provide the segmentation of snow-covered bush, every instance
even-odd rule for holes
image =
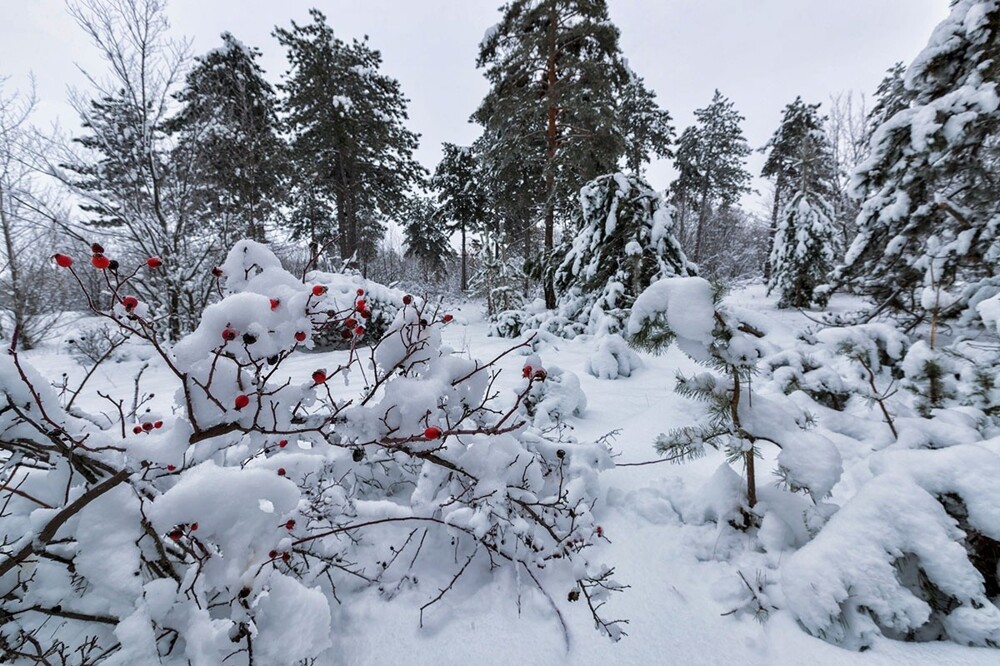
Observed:
[[[826,294],[817,288],[826,280],[834,259],[834,229],[832,208],[819,193],[806,190],[797,192],[786,205],[778,222],[770,257],[772,271],[769,283],[769,291],[777,291],[779,295],[779,307],[807,308],[815,304],[821,306],[825,304]]]
[[[581,607],[603,632],[617,639],[621,626],[600,616],[601,598],[617,588],[611,570],[588,557],[599,531],[590,512],[598,495],[597,471],[611,465],[605,445],[580,443],[564,434],[552,441],[526,415],[553,420],[582,406],[570,375],[531,373],[512,395],[497,395],[490,389],[497,366],[452,354],[439,338],[451,315],[435,316],[415,299],[403,298],[391,326],[362,361],[359,343],[371,336],[357,320],[373,285],[353,294],[293,277],[263,245],[241,241],[221,267],[229,294],[205,310],[196,329],[171,348],[159,341],[156,312],[130,294],[129,278],[108,280],[109,293],[88,302],[92,313],[151,346],[178,386],[173,413],[133,421],[124,410],[109,416],[67,414],[46,381],[13,351],[0,360],[0,472],[5,517],[0,524],[0,653],[5,663],[291,664],[333,660],[334,607],[367,590],[388,599],[404,594],[423,599],[428,613],[460,579],[482,581],[487,573],[505,569],[539,590],[542,599],[587,598]],[[286,365],[323,330],[348,331],[352,343],[339,364],[303,376]],[[358,386],[335,390],[332,380],[361,377]],[[78,277],[80,271],[62,259],[59,264]]]
[[[620,377],[630,377],[634,371],[642,367],[642,362],[638,355],[629,348],[624,338],[616,333],[600,338],[596,349],[587,360],[586,370],[592,375],[601,379],[616,379]]]
[[[1000,456],[994,439],[992,446],[965,444],[945,449],[894,452],[872,462],[875,475],[828,523],[817,537],[789,559],[781,571],[787,607],[807,631],[848,648],[864,648],[879,634],[906,640],[952,640],[963,644],[1000,647],[1000,609],[994,601],[1000,591],[1000,486],[995,482],[1000,472]]]

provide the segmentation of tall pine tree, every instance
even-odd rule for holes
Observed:
[[[423,180],[425,170],[413,159],[419,136],[406,128],[407,102],[396,80],[380,72],[383,57],[364,40],[347,42],[337,38],[322,12],[314,9],[310,11],[312,22],[303,26],[292,22],[290,29],[277,28],[274,34],[287,51],[290,68],[279,87],[284,94],[282,105],[288,128],[292,134],[291,154],[297,178],[309,183],[311,189],[322,189],[327,200],[334,202],[337,216],[336,233],[341,257],[361,263],[373,256],[384,230],[383,222],[405,206],[413,188]],[[292,219],[307,226],[294,228],[299,236],[310,235],[315,227],[315,215],[301,212]],[[306,203],[309,197],[298,197]]]
[[[656,102],[656,94],[645,86],[644,80],[633,71],[629,71],[629,77],[621,95],[619,115],[619,121],[625,144],[625,165],[628,171],[642,178],[644,165],[650,161],[651,157],[668,158],[673,156],[671,146],[676,134],[669,112],[659,107]]]
[[[414,198],[406,208],[404,226],[404,236],[406,247],[405,255],[418,261],[423,271],[423,280],[428,281],[442,278],[446,273],[447,261],[454,257],[454,252],[449,243],[449,238],[445,227],[439,223],[438,211],[431,198],[419,196]]]
[[[468,235],[482,229],[489,213],[488,198],[482,171],[481,157],[470,147],[444,143],[442,158],[431,179],[431,186],[438,194],[437,219],[444,223],[447,231],[460,233],[461,275],[461,288],[464,293],[468,287]]]
[[[958,0],[952,3],[950,15],[935,29],[929,43],[909,67],[903,79],[905,94],[892,94],[892,98],[910,98],[873,133],[871,155],[855,174],[854,191],[864,199],[859,220],[860,231],[848,252],[836,282],[847,283],[874,300],[877,311],[889,308],[915,323],[937,309],[938,298],[926,299],[926,293],[956,290],[944,315],[976,312],[970,306],[1000,290],[1000,204],[996,195],[1000,178],[1000,102],[996,91],[1000,74],[1000,0]]]
[[[540,199],[533,202],[544,223],[544,254],[549,257],[554,249],[556,217],[566,217],[571,199],[584,183],[599,175],[614,171],[623,149],[622,136],[616,125],[616,96],[627,77],[618,45],[619,31],[609,20],[606,0],[512,0],[502,7],[502,21],[488,31],[481,44],[477,65],[483,67],[491,88],[472,118],[484,127],[485,156],[496,178],[512,191],[526,172],[544,183]],[[555,308],[555,293],[551,282],[545,281],[546,307]]]

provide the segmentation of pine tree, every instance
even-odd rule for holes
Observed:
[[[665,277],[694,275],[695,271],[688,263],[675,236],[669,207],[658,192],[636,175],[619,173],[599,177],[582,188],[573,232],[564,242],[557,254],[561,259],[553,278],[557,291],[560,314],[573,323],[585,325],[591,333],[620,331],[636,297],[651,284]]]
[[[788,209],[789,200],[794,197],[812,206],[820,199],[819,206],[827,217],[831,216],[830,203],[835,195],[835,166],[831,148],[823,129],[825,118],[818,115],[819,104],[807,104],[799,97],[785,107],[781,123],[766,145],[761,150],[768,153],[760,176],[772,180],[774,188],[771,219],[770,246],[774,248],[776,231],[779,225],[779,215]],[[770,281],[773,266],[770,258],[764,268],[764,279]],[[811,195],[804,198],[796,194],[808,191]]]
[[[696,208],[696,222],[693,258],[696,263],[700,259],[703,240],[710,214],[714,207],[729,207],[742,195],[750,192],[750,175],[745,166],[745,160],[751,151],[740,126],[744,118],[736,111],[733,102],[716,90],[710,105],[695,111],[696,124],[685,129],[678,142],[676,152],[676,167],[679,173],[671,188],[673,197],[681,209],[681,231],[688,211]]]
[[[288,130],[292,133],[291,156],[298,176],[323,189],[327,198],[335,202],[337,220],[336,233],[341,257],[359,262],[373,256],[384,229],[383,222],[405,206],[409,193],[424,177],[424,170],[413,158],[419,136],[405,128],[407,102],[397,81],[379,71],[383,62],[380,52],[371,48],[366,39],[347,42],[335,37],[323,13],[315,9],[309,11],[313,22],[302,26],[292,22],[290,29],[277,28],[274,34],[287,51],[290,68],[279,87],[283,94],[282,105]],[[306,228],[295,228],[299,236],[306,235]],[[314,215],[299,215],[299,219],[314,220]]]
[[[190,160],[193,164],[196,206],[201,206],[205,222],[217,229],[225,247],[244,237],[259,241],[265,240],[265,225],[276,218],[285,190],[285,144],[279,136],[275,94],[257,61],[261,54],[258,49],[246,46],[226,31],[221,37],[224,45],[198,58],[186,78],[186,85],[175,97],[184,107],[167,125],[167,131],[177,137],[174,160]]]
[[[625,164],[628,171],[642,177],[643,165],[649,162],[652,155],[661,158],[669,158],[673,156],[671,146],[676,134],[669,112],[658,107],[655,93],[647,88],[642,78],[633,71],[629,71],[629,77],[621,95],[619,117],[620,124],[625,143]]]
[[[998,238],[1000,219],[996,193],[1000,172],[1000,106],[997,101],[996,81],[1000,78],[1000,0],[960,0],[952,3],[950,16],[936,28],[928,45],[907,70],[904,79],[905,95],[892,94],[891,99],[908,98],[907,105],[894,113],[874,132],[871,155],[855,175],[854,190],[864,199],[859,220],[860,229],[835,279],[874,299],[876,313],[889,309],[911,322],[921,321],[931,311],[922,304],[922,287],[946,291],[958,286],[955,301],[941,316],[975,313],[970,306],[1000,289],[1000,244]]]
[[[447,261],[454,256],[445,227],[440,224],[439,212],[432,201],[426,197],[415,197],[407,207],[404,225],[404,234],[406,246],[405,256],[416,259],[423,268],[425,281],[442,278],[446,273]]]
[[[488,199],[482,171],[481,157],[470,147],[444,143],[442,159],[435,170],[430,185],[438,194],[437,218],[444,222],[448,231],[459,233],[461,238],[461,288],[464,293],[468,288],[468,235],[480,230],[486,221],[488,213]]]
[[[483,67],[491,88],[472,118],[484,127],[485,157],[495,178],[505,183],[505,190],[514,191],[525,172],[545,183],[540,196],[532,202],[544,221],[544,255],[549,256],[554,248],[556,217],[564,217],[570,200],[584,183],[601,174],[613,172],[624,147],[616,122],[616,95],[626,78],[618,43],[619,31],[609,20],[606,0],[512,0],[502,7],[502,20],[489,31],[481,44],[477,66]],[[547,308],[555,308],[555,294],[552,284],[544,284]]]

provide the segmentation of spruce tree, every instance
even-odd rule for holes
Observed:
[[[643,167],[654,156],[661,158],[669,158],[673,156],[671,146],[676,134],[669,111],[659,108],[656,102],[656,94],[645,86],[645,81],[633,71],[629,71],[628,80],[621,94],[619,117],[619,121],[625,144],[624,152],[626,169],[637,176],[642,177]]]
[[[556,269],[553,281],[557,289],[560,314],[571,322],[584,325],[590,333],[620,332],[636,297],[651,284],[665,277],[695,275],[673,233],[673,223],[669,207],[658,192],[635,174],[618,173],[599,177],[582,188],[573,231],[559,249],[560,263]]]
[[[322,189],[335,204],[337,220],[336,233],[341,257],[359,262],[372,255],[384,230],[383,222],[405,206],[411,189],[424,179],[424,169],[412,158],[419,137],[405,127],[407,102],[397,81],[381,72],[382,55],[364,40],[343,41],[335,36],[323,13],[315,9],[309,11],[313,22],[303,26],[292,22],[290,29],[276,28],[274,35],[287,50],[290,68],[279,87],[283,94],[282,105],[288,130],[292,133],[291,155],[296,173]]]
[[[696,124],[685,129],[678,141],[676,152],[676,167],[679,173],[671,187],[672,195],[682,209],[681,227],[689,211],[694,213],[696,225],[693,258],[696,263],[700,259],[703,239],[710,216],[714,208],[732,206],[742,195],[750,192],[750,176],[744,162],[751,151],[742,131],[743,116],[736,111],[733,102],[716,90],[709,105],[695,111]]]
[[[766,145],[761,150],[768,153],[760,176],[771,179],[774,188],[769,239],[772,250],[775,243],[775,233],[779,226],[779,215],[789,210],[789,202],[793,197],[798,199],[798,205],[805,203],[814,208],[822,208],[825,216],[831,217],[830,205],[835,195],[835,165],[831,147],[824,132],[824,118],[818,114],[819,104],[807,104],[799,97],[785,107],[781,123]],[[770,258],[765,266],[764,275],[766,281],[771,279],[773,265]],[[804,191],[811,193],[806,198],[797,195]]]
[[[491,87],[472,119],[482,125],[487,146],[484,154],[496,178],[505,183],[505,190],[514,191],[524,171],[543,181],[542,193],[532,202],[544,221],[544,255],[549,256],[554,248],[556,219],[567,215],[569,201],[584,183],[601,174],[613,172],[623,150],[623,140],[616,124],[616,96],[626,78],[618,43],[619,31],[609,20],[606,0],[512,0],[502,7],[502,20],[488,32],[481,44],[477,65],[484,68]],[[555,307],[555,291],[550,283],[544,285],[547,308]]]
[[[814,305],[821,307],[826,303],[826,293],[818,289],[826,280],[833,265],[834,255],[834,229],[831,206],[819,192],[806,186],[800,188],[786,205],[779,220],[769,261],[772,273],[768,281],[768,293],[777,290],[780,295],[778,306],[784,308],[808,308]]]
[[[461,288],[464,293],[468,287],[468,235],[481,229],[488,214],[488,199],[482,172],[481,157],[470,147],[444,143],[442,159],[435,170],[430,185],[438,194],[437,218],[444,223],[447,231],[460,233],[461,275]]]
[[[864,199],[859,220],[860,229],[836,277],[836,284],[846,284],[874,300],[875,312],[891,310],[913,323],[921,320],[937,307],[928,308],[922,297],[924,287],[936,292],[955,289],[954,301],[941,316],[975,313],[972,305],[998,291],[1000,268],[1000,209],[997,204],[997,184],[1000,179],[1000,106],[997,101],[996,81],[1000,79],[1000,0],[960,0],[952,3],[950,14],[935,30],[927,47],[917,57],[904,76],[906,106],[895,112],[873,133],[871,157],[857,171],[854,182],[855,192]]]
[[[445,227],[440,222],[438,212],[432,200],[426,197],[415,197],[407,207],[404,228],[404,235],[406,246],[405,256],[416,259],[423,269],[423,280],[428,281],[441,278],[446,274],[447,260],[454,256]]]
[[[167,131],[178,137],[175,160],[188,160],[193,164],[194,196],[206,223],[217,229],[225,247],[244,237],[264,242],[266,224],[276,219],[285,191],[285,144],[279,136],[275,94],[257,61],[261,54],[258,49],[246,46],[226,31],[221,37],[224,45],[196,59],[196,64],[187,75],[185,87],[174,97],[184,105],[167,126]]]

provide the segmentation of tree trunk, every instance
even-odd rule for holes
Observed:
[[[557,53],[556,35],[557,21],[555,2],[550,2],[548,12],[548,36],[547,41],[548,53],[546,69],[547,73],[547,111],[548,119],[546,137],[547,158],[546,163],[546,189],[544,231],[544,259],[546,263],[550,258],[554,248],[555,163],[557,144],[557,109],[555,95],[555,86],[557,82],[556,57]],[[551,275],[546,271],[544,275],[544,291],[546,308],[553,310],[556,306],[556,297]]]
[[[467,256],[466,233],[466,225],[462,223],[461,230],[461,291],[466,292],[468,287],[467,280]]]
[[[780,209],[780,202],[782,191],[784,188],[780,173],[777,178],[775,186],[774,199],[768,236],[768,251],[765,258],[764,269],[764,279],[766,284],[770,281],[773,269],[771,262],[771,250],[773,249]]]
[[[695,263],[699,262],[701,258],[701,248],[705,223],[707,216],[709,200],[707,193],[707,187],[702,192],[699,213],[697,222],[694,258]]]

